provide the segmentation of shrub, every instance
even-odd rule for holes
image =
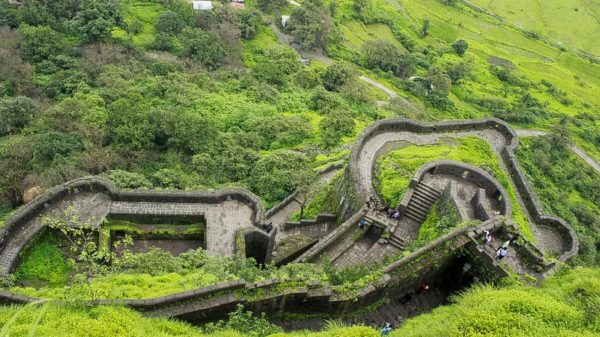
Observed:
[[[153,187],[152,184],[143,174],[125,171],[123,170],[113,170],[104,173],[103,175],[114,183],[117,187],[125,189],[149,189]]]
[[[252,337],[264,337],[284,331],[281,328],[269,322],[265,317],[264,313],[259,317],[255,317],[251,311],[244,311],[243,305],[238,304],[237,309],[234,311],[228,314],[229,317],[227,321],[220,321],[216,323],[210,323],[204,326],[202,330],[207,333],[213,333],[219,331],[224,331],[233,330],[241,333],[245,336]]]
[[[457,55],[462,56],[465,54],[469,46],[467,42],[466,41],[461,39],[456,41],[452,44],[452,48]]]
[[[161,34],[173,35],[181,33],[185,27],[186,23],[183,19],[178,13],[168,10],[161,13],[157,20],[155,24],[155,29],[157,34]]]
[[[328,90],[333,91],[338,91],[345,85],[352,82],[356,76],[356,71],[348,64],[344,62],[336,62],[328,67],[324,74],[322,78],[324,87]]]
[[[307,0],[300,6],[294,8],[286,26],[286,28],[295,39],[305,48],[311,49],[324,48],[328,45],[335,28],[334,22],[330,15],[328,8],[325,7],[322,0]]]
[[[23,128],[29,124],[35,117],[39,115],[39,109],[34,101],[26,97],[16,97],[14,98],[0,99],[0,137],[7,135],[19,133]]]
[[[324,119],[319,123],[320,137],[322,143],[326,146],[330,147],[338,144],[342,137],[347,136],[351,136],[354,132],[355,126],[355,122],[350,113],[345,110],[334,110],[329,112],[328,112]]]
[[[227,55],[226,49],[223,43],[215,33],[202,30],[198,28],[184,28],[181,39],[183,46],[183,55],[200,62],[201,64],[210,69],[213,69],[219,66],[224,60]]]

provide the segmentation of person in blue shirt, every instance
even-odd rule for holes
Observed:
[[[360,230],[363,230],[365,227],[367,222],[366,221],[364,218],[362,218],[359,223],[358,225]]]

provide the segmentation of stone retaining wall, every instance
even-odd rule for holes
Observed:
[[[363,131],[355,143],[350,156],[348,169],[346,177],[350,182],[349,186],[354,186],[354,193],[347,193],[357,199],[351,205],[362,205],[369,199],[368,190],[359,190],[360,180],[358,165],[359,156],[364,150],[366,143],[373,137],[386,132],[400,132],[405,131],[417,133],[441,133],[493,129],[498,131],[505,139],[507,145],[501,150],[501,158],[505,163],[518,191],[534,221],[539,224],[555,228],[565,243],[566,251],[558,256],[559,260],[565,262],[577,254],[579,245],[577,235],[565,221],[556,217],[544,215],[537,198],[529,184],[514,154],[514,150],[518,145],[518,138],[516,132],[504,121],[494,118],[487,119],[433,123],[421,123],[406,119],[392,119],[378,121]],[[404,196],[409,197],[411,193],[407,190]],[[510,207],[510,202],[505,203]]]
[[[334,242],[348,232],[351,228],[357,224],[359,220],[363,217],[367,210],[366,206],[362,206],[364,207],[361,209],[339,226],[332,232],[323,238],[316,244],[294,261],[299,263],[302,262],[308,262],[319,255],[325,248]]]
[[[89,302],[89,305],[124,305],[140,311],[145,315],[151,317],[175,317],[192,322],[203,322],[225,318],[228,312],[234,310],[237,304],[243,304],[247,308],[256,312],[265,312],[273,317],[285,313],[313,314],[317,313],[332,314],[344,314],[358,310],[385,298],[397,297],[417,288],[421,283],[439,273],[438,267],[442,265],[462,247],[468,247],[467,251],[478,253],[468,245],[473,245],[473,238],[487,230],[494,231],[503,226],[503,219],[497,216],[475,227],[466,227],[457,229],[384,268],[384,274],[377,280],[351,293],[337,291],[335,287],[319,281],[269,279],[258,283],[248,283],[243,280],[230,281],[206,287],[154,298],[146,299],[101,300]],[[15,304],[31,303],[40,300],[6,292],[0,292],[0,302]],[[493,259],[489,261],[482,260],[498,277],[506,274]]]
[[[498,202],[500,210],[500,214],[510,218],[512,214],[512,206],[508,194],[503,186],[493,177],[483,169],[470,165],[456,161],[448,160],[438,160],[424,165],[418,169],[411,180],[403,197],[398,207],[402,212],[408,207],[414,190],[425,174],[445,174],[463,178],[475,184],[484,188],[487,193],[494,196]]]
[[[317,215],[316,219],[303,219],[300,221],[289,221],[284,224],[283,227],[284,230],[288,230],[310,226],[329,222],[331,223],[335,223],[337,219],[337,214],[323,213]]]
[[[5,226],[0,231],[0,250],[5,249],[7,241],[11,235],[16,235],[27,223],[52,205],[71,195],[75,195],[85,192],[95,192],[104,193],[109,196],[112,201],[116,202],[120,201],[135,202],[193,203],[216,204],[230,200],[236,200],[249,206],[252,210],[251,221],[254,226],[259,228],[264,221],[265,210],[262,201],[251,192],[240,189],[230,189],[213,192],[197,191],[121,191],[110,181],[101,177],[84,177],[51,188],[23,207],[5,222]],[[14,266],[14,262],[2,270],[9,272]],[[35,233],[27,233],[31,238]]]

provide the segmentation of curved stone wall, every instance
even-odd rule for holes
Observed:
[[[350,156],[347,177],[351,181],[350,185],[355,187],[356,200],[350,203],[346,201],[346,205],[354,205],[355,211],[368,200],[369,196],[374,194],[372,186],[362,186],[359,168],[359,159],[361,154],[374,149],[364,149],[370,139],[387,132],[409,132],[421,134],[429,134],[485,130],[495,130],[503,136],[505,145],[500,154],[506,166],[520,196],[533,221],[540,225],[553,228],[560,234],[566,249],[557,257],[561,261],[566,262],[576,255],[578,250],[578,239],[576,234],[573,230],[564,220],[544,215],[536,195],[531,187],[514,154],[514,150],[518,145],[518,138],[516,132],[504,121],[495,118],[461,121],[452,121],[436,123],[421,123],[406,119],[392,119],[378,121],[363,131],[355,143]]]
[[[244,304],[246,308],[274,315],[281,314],[285,312],[309,314],[319,313],[338,314],[349,313],[373,304],[385,298],[399,295],[416,288],[439,269],[433,266],[438,266],[451,257],[463,246],[473,250],[473,246],[477,245],[473,238],[480,234],[483,230],[496,231],[503,225],[502,217],[495,217],[475,227],[459,228],[384,268],[384,274],[378,279],[351,293],[339,290],[337,286],[331,286],[320,281],[271,279],[256,283],[248,283],[243,280],[229,281],[207,287],[200,288],[148,299],[97,300],[89,303],[91,305],[123,305],[140,311],[148,317],[174,317],[193,322],[201,322],[225,318],[228,312],[235,310],[236,304]],[[13,304],[22,304],[46,301],[12,293],[0,291],[0,303]],[[495,271],[497,275],[508,275],[495,261],[487,260],[488,268]]]
[[[508,194],[503,186],[492,176],[483,169],[457,161],[447,160],[437,160],[424,165],[418,169],[411,180],[407,189],[400,203],[399,208],[401,211],[407,208],[412,194],[412,191],[422,179],[426,173],[437,174],[445,174],[463,178],[483,188],[490,195],[495,196],[499,206],[501,215],[508,217],[512,216],[512,206]]]
[[[193,204],[213,205],[233,200],[240,202],[246,205],[252,210],[248,224],[261,229],[256,232],[264,236],[269,240],[273,239],[260,227],[264,221],[265,211],[262,201],[255,195],[248,191],[240,189],[230,189],[213,192],[199,191],[157,191],[147,190],[121,191],[110,181],[101,177],[84,177],[52,188],[44,193],[22,208],[12,217],[6,221],[5,227],[0,230],[0,273],[10,272],[14,267],[17,261],[18,253],[25,245],[43,227],[38,223],[36,227],[24,228],[33,219],[37,217],[53,205],[68,197],[87,192],[96,192],[106,194],[112,202],[146,203]],[[10,242],[14,235],[19,235],[18,243]],[[140,211],[144,212],[143,206]]]
[[[336,292],[336,288],[316,281],[308,281],[305,286],[298,286],[299,280],[268,280],[255,284],[249,284],[241,280],[150,299],[138,300],[101,300],[89,304],[121,304],[140,310],[147,316],[160,317],[177,317],[192,321],[198,321],[221,318],[238,303],[246,304],[249,308],[272,313],[307,311],[309,313],[322,312],[343,314],[372,304],[381,299],[396,296],[418,285],[426,276],[436,272],[437,267],[464,246],[485,258],[481,260],[499,275],[506,275],[506,271],[492,257],[478,249],[478,240],[484,230],[495,231],[505,227],[502,217],[496,216],[474,228],[459,228],[409,255],[387,266],[382,277],[352,294]],[[527,208],[535,221],[556,229],[564,240],[567,250],[558,258],[565,262],[577,253],[578,245],[577,237],[569,225],[560,219],[543,215],[539,203],[512,152],[518,144],[516,134],[505,122],[495,119],[424,124],[404,119],[380,121],[368,128],[359,137],[351,153],[345,188],[353,189],[341,203],[347,202],[344,213],[354,206],[354,211],[345,222],[302,256],[299,261],[308,261],[315,257],[323,247],[341,237],[365,212],[364,204],[370,193],[368,189],[361,188],[360,178],[357,167],[359,156],[369,138],[388,131],[427,133],[495,129],[503,135],[506,145],[502,151],[502,157]],[[120,191],[106,179],[91,177],[77,180],[51,189],[23,208],[7,221],[7,226],[0,231],[0,244],[5,250],[7,241],[23,224],[66,196],[88,191],[105,193],[114,201],[134,202],[205,203],[218,203],[228,200],[237,200],[248,205],[253,209],[252,224],[259,227],[265,216],[264,207],[259,199],[250,192],[242,190],[230,190],[215,192],[188,192]],[[0,303],[31,303],[38,299],[0,291]],[[495,180],[476,170],[471,170],[484,178],[485,182],[497,188]],[[526,245],[520,248],[530,252],[533,258],[539,255],[533,245]],[[505,209],[509,215],[509,205]]]

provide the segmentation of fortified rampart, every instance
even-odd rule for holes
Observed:
[[[439,276],[448,262],[459,254],[467,254],[489,272],[488,279],[508,274],[495,260],[492,253],[481,247],[480,240],[484,229],[498,234],[508,231],[504,217],[491,215],[490,219],[475,227],[458,228],[407,256],[384,267],[381,278],[350,294],[344,293],[337,287],[316,281],[296,280],[267,280],[253,285],[240,280],[151,299],[102,300],[88,303],[92,305],[105,304],[122,304],[141,311],[149,317],[176,317],[195,322],[205,321],[222,318],[238,304],[243,304],[254,311],[263,311],[275,316],[284,313],[319,313],[340,314],[352,312],[386,298],[399,296],[418,286],[422,282]],[[505,138],[501,156],[532,219],[539,224],[556,229],[564,242],[565,250],[557,258],[565,262],[577,253],[578,243],[576,234],[563,220],[544,215],[537,199],[513,153],[518,143],[515,132],[505,123],[497,119],[491,119],[424,124],[404,119],[379,121],[364,131],[359,137],[351,153],[345,179],[341,179],[337,190],[340,197],[338,213],[345,221],[302,255],[298,261],[312,261],[328,245],[344,236],[367,211],[365,203],[370,196],[374,196],[372,183],[361,181],[358,165],[359,155],[367,150],[364,145],[372,138],[387,132],[442,133],[493,129]],[[61,199],[85,192],[98,192],[108,195],[112,202],[217,204],[235,199],[253,210],[249,220],[252,230],[237,230],[236,247],[239,255],[253,245],[268,243],[267,256],[272,246],[274,233],[266,234],[261,228],[265,215],[263,204],[254,194],[243,190],[230,190],[211,192],[121,191],[105,179],[92,177],[79,179],[51,189],[17,212],[0,232],[0,254],[5,255],[6,249],[20,251],[24,244],[11,244],[12,237],[26,234],[25,244],[40,228],[23,232],[23,227]],[[502,214],[511,215],[511,206],[505,190],[486,172],[470,166],[439,162],[425,167],[423,172],[433,169],[449,174],[459,174],[480,184],[484,190],[504,201]],[[542,252],[526,240],[515,249],[542,274],[554,266],[545,262]],[[38,300],[15,294],[0,291],[0,301],[6,303],[29,303]],[[15,260],[8,261],[0,259],[5,272],[14,266]],[[261,235],[261,240],[255,239],[255,235]],[[374,152],[380,149],[367,149]]]

